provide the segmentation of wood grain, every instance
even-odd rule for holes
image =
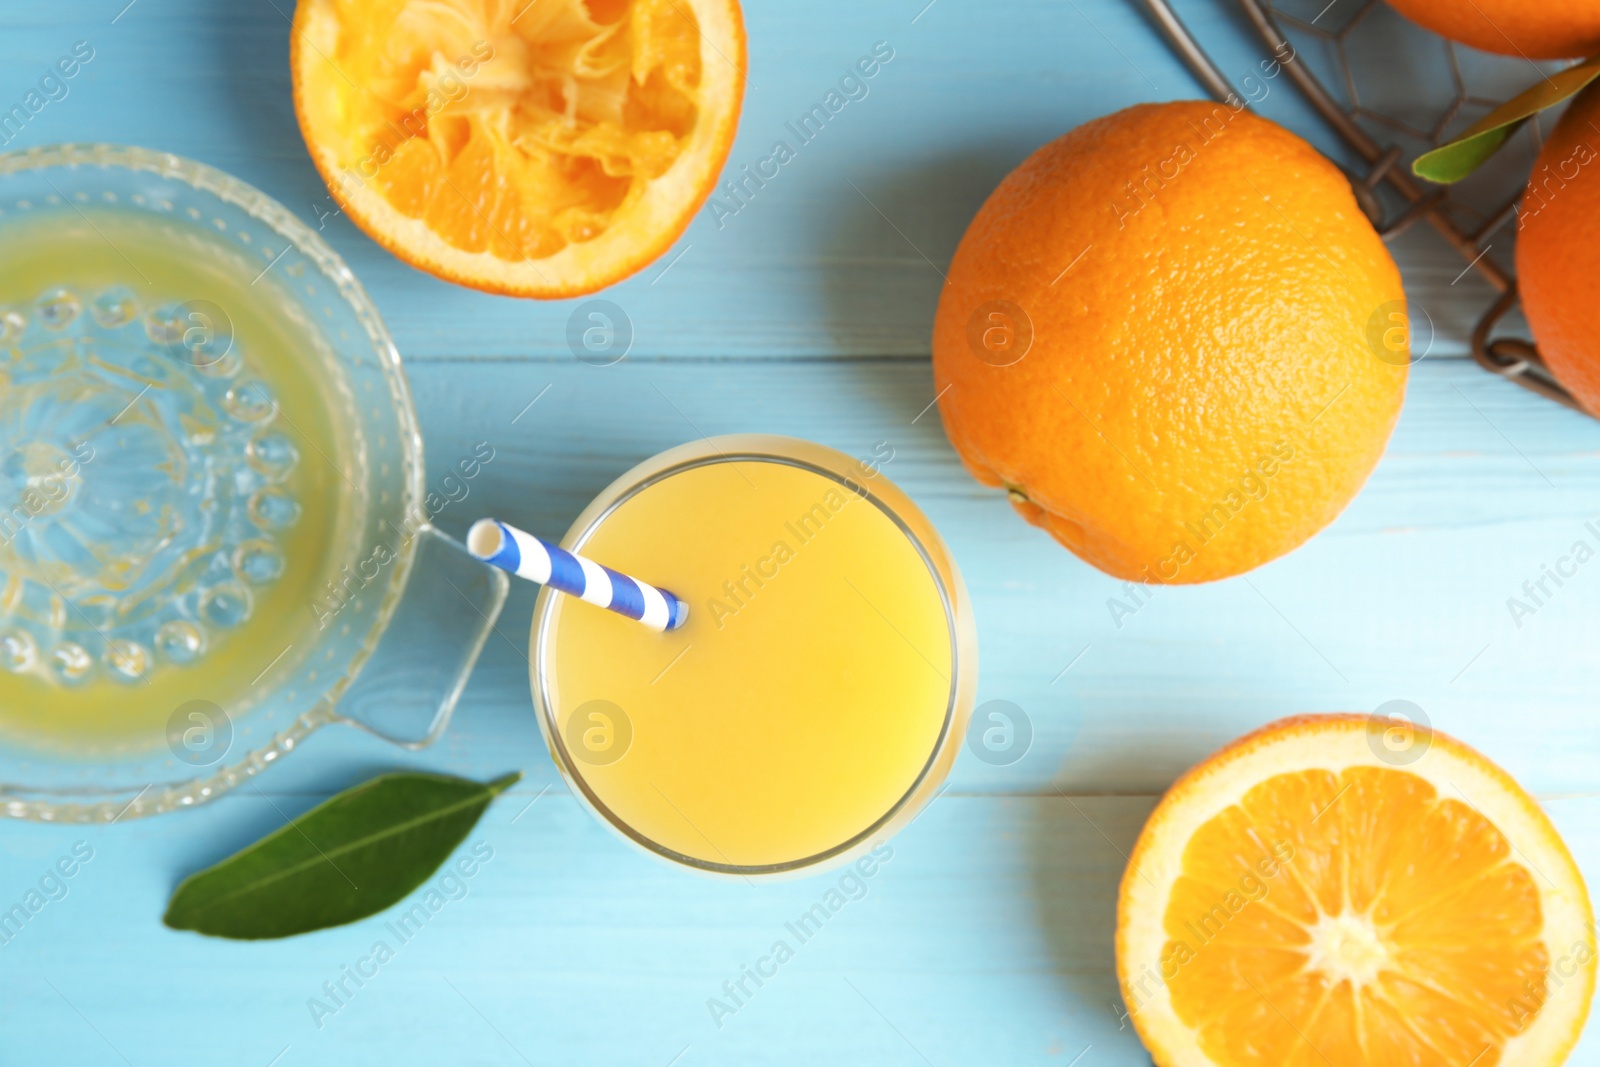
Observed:
[[[1156,592],[1118,625],[1107,602],[1128,593],[1033,530],[962,472],[929,406],[928,331],[944,268],[969,217],[996,182],[1032,150],[1081,121],[1140,101],[1200,95],[1133,4],[1114,0],[825,3],[748,3],[752,77],[733,165],[754,160],[876,40],[891,42],[896,58],[786,169],[723,226],[704,213],[661,264],[603,294],[626,310],[637,337],[627,360],[607,369],[578,363],[565,338],[578,302],[528,303],[469,293],[405,268],[339,217],[323,231],[372,293],[404,353],[427,443],[430,484],[482,440],[496,457],[437,522],[455,535],[486,513],[555,537],[600,487],[651,452],[705,434],[754,430],[802,435],[859,455],[885,440],[895,449],[887,469],[943,530],[974,596],[982,649],[980,697],[1018,703],[1036,728],[1031,751],[1009,768],[959,758],[949,792],[894,844],[895,858],[718,1029],[708,1008],[838,877],[753,886],[700,880],[637,857],[585,814],[560,785],[531,720],[525,651],[533,590],[517,587],[447,735],[428,751],[407,754],[352,730],[325,730],[262,780],[198,811],[107,828],[0,824],[0,907],[9,907],[80,839],[95,856],[0,952],[0,1064],[489,1064],[1146,1064],[1149,1060],[1114,1012],[1110,932],[1123,857],[1159,793],[1177,773],[1233,736],[1287,712],[1369,709],[1401,697],[1503,764],[1545,800],[1586,871],[1600,872],[1600,750],[1592,707],[1600,676],[1600,563],[1581,570],[1518,627],[1505,604],[1600,519],[1600,424],[1542,402],[1456,359],[1486,292],[1438,240],[1419,228],[1393,246],[1411,296],[1438,327],[1386,459],[1348,512],[1306,547],[1242,580]],[[315,224],[327,201],[296,131],[287,84],[288,0],[66,0],[0,12],[0,111],[78,39],[97,51],[67,96],[34,115],[10,149],[67,139],[136,143],[202,159],[251,181]],[[519,768],[528,776],[479,827],[495,858],[318,1027],[307,1002],[386,937],[385,918],[277,944],[231,945],[164,930],[158,916],[173,885],[343,786],[400,765],[484,777]],[[1233,79],[1260,62],[1232,3],[1184,0],[1180,11]],[[1294,95],[1279,85],[1261,108],[1330,152],[1336,147]],[[1397,66],[1390,86],[1403,93],[1414,74]]]

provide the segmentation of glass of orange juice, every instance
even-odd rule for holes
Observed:
[[[977,665],[976,635],[967,595],[953,560],[927,517],[880,471],[887,447],[860,461],[816,444],[775,435],[733,435],[706,439],[666,451],[629,471],[600,494],[571,526],[562,546],[670,590],[690,604],[687,625],[665,633],[547,588],[536,605],[530,652],[533,693],[544,738],[570,787],[605,824],[655,856],[705,872],[744,876],[804,872],[849,861],[907,824],[936,793],[954,759],[974,699]]]

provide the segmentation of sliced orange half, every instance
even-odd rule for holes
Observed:
[[[673,244],[709,194],[733,144],[747,65],[744,30],[738,0],[301,0],[293,24],[291,63],[296,113],[311,155],[339,207],[380,244],[416,267],[463,285],[508,295],[559,298],[592,292],[640,270]]]
[[[1120,892],[1116,952],[1120,984],[1131,1020],[1160,1067],[1481,1067],[1561,1064],[1574,1046],[1589,1009],[1597,971],[1593,914],[1581,874],[1545,813],[1510,777],[1475,751],[1438,733],[1419,732],[1401,756],[1366,716],[1340,715],[1284,719],[1234,743],[1187,773],[1158,804],[1135,846]]]

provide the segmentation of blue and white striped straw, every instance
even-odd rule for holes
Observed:
[[[497,520],[481,519],[469,529],[467,549],[479,559],[518,576],[545,585],[640,622],[657,631],[676,630],[687,622],[688,605],[670,592],[631,578]]]

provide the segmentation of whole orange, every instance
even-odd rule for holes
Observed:
[[[1192,583],[1240,574],[1293,549],[1332,520],[1354,496],[1380,457],[1402,404],[1410,355],[1400,274],[1338,169],[1299,138],[1270,122],[1219,104],[1178,102],[1136,106],[1079,127],[1037,151],[1001,182],[972,221],[953,258],[936,317],[933,344],[935,386],[946,431],[970,472],[982,483],[1007,487],[1018,510],[1084,559],[1112,575],[1144,582]]]
[[[1443,36],[1485,51],[1534,59],[1582,58],[1600,52],[1600,0],[1390,0],[1391,5],[1411,20]]]
[[[1594,297],[1596,280],[1600,278],[1600,88],[1599,84],[1584,91],[1561,118],[1541,152],[1520,208],[1516,258],[1523,309],[1541,354],[1553,373],[1590,413],[1600,417],[1600,304]]]

